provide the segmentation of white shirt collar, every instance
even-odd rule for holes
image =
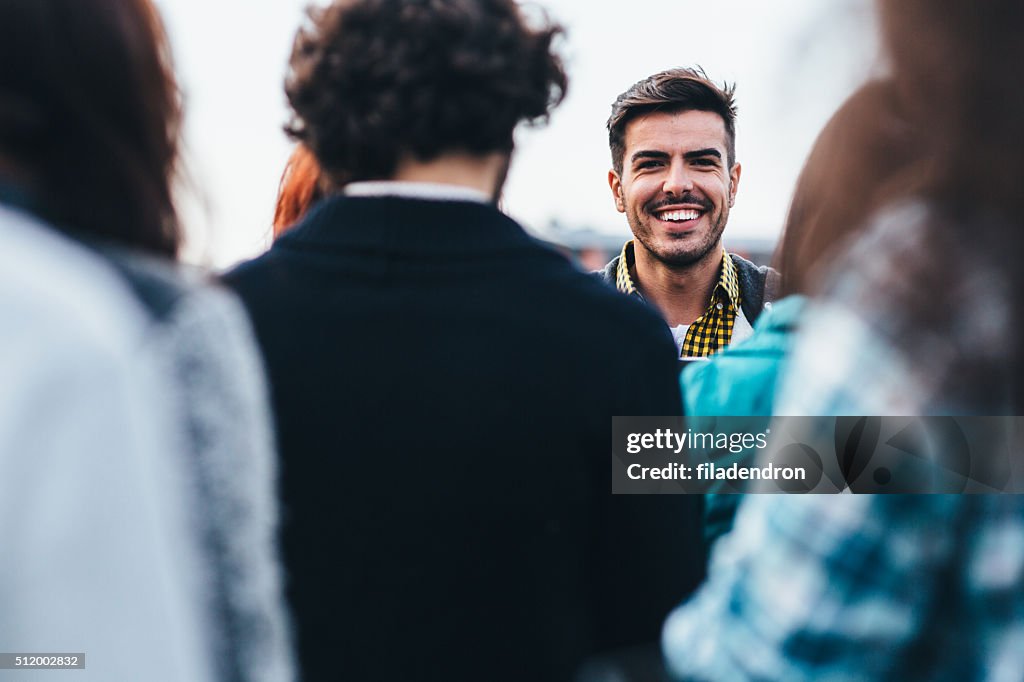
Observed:
[[[351,183],[345,186],[342,191],[344,195],[358,197],[382,197],[387,196],[420,199],[438,201],[467,201],[488,204],[492,203],[491,198],[481,191],[468,187],[459,185],[425,182],[399,181],[362,181]]]

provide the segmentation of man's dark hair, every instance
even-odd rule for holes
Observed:
[[[337,0],[326,8],[309,10],[311,25],[297,34],[285,90],[294,113],[286,132],[308,145],[334,183],[391,177],[403,155],[427,162],[446,152],[458,151],[479,155],[513,149],[513,131],[519,122],[545,120],[551,108],[564,98],[568,82],[561,59],[552,50],[552,42],[562,29],[547,22],[535,28],[528,25],[514,0]]]
[[[674,113],[693,110],[717,113],[723,119],[726,129],[728,165],[730,169],[735,164],[735,128],[736,106],[734,100],[734,86],[726,83],[720,87],[710,80],[700,67],[671,69],[653,75],[636,83],[616,98],[607,124],[613,167],[617,173],[622,174],[625,146],[625,130],[630,121],[640,116],[655,112]]]
[[[151,0],[5,0],[0,3],[0,141],[0,165],[6,165],[13,181],[24,187],[42,218],[71,233],[170,256],[176,254],[182,236],[173,201],[172,182],[176,172],[181,119],[180,98],[173,72],[168,43],[161,20]]]

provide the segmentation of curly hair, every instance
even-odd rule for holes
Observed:
[[[328,7],[309,9],[310,25],[297,34],[285,88],[294,115],[285,130],[312,150],[333,183],[390,178],[405,155],[427,162],[450,150],[483,155],[513,149],[513,131],[520,121],[542,122],[566,94],[567,78],[561,58],[553,50],[553,42],[563,29],[545,19],[540,27],[530,27],[514,0],[337,0]]]
[[[618,174],[622,173],[625,144],[625,130],[628,123],[636,117],[656,111],[672,113],[692,110],[713,112],[721,116],[724,122],[726,131],[728,164],[730,168],[735,164],[735,121],[737,110],[734,99],[735,86],[725,83],[720,87],[710,80],[701,67],[689,68],[676,68],[660,72],[636,83],[616,98],[607,125],[613,167]]]

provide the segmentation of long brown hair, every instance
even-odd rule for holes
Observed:
[[[925,163],[920,167],[915,184],[903,187],[889,199],[909,198],[928,208],[924,224],[919,225],[919,245],[898,265],[905,270],[893,282],[909,276],[914,283],[897,291],[881,285],[877,296],[896,300],[903,329],[952,337],[959,328],[993,326],[986,344],[1005,343],[1006,351],[989,347],[959,350],[957,371],[945,379],[943,398],[993,410],[1010,409],[1019,414],[1024,405],[1024,353],[1013,342],[1024,331],[1024,251],[1024,193],[1019,189],[1024,170],[1024,91],[1017,83],[1024,60],[1024,15],[1019,0],[876,0],[882,29],[882,43],[889,62],[892,90],[900,114],[918,137]],[[992,299],[983,324],[964,321],[966,311],[946,302],[942,297],[959,295],[958,285],[976,281],[985,276]],[[877,166],[877,161],[854,157],[843,160],[841,174],[853,179]],[[869,116],[858,116],[855,125],[869,126]],[[896,340],[906,332],[890,330]],[[975,311],[984,306],[973,300]]]
[[[884,45],[891,61],[892,78],[906,113],[915,129],[920,131],[935,162],[921,190],[926,196],[947,206],[970,210],[979,206],[997,209],[1009,217],[1019,219],[1024,200],[1020,185],[1024,164],[1024,91],[1018,83],[1024,62],[1024,13],[1018,0],[878,0]]]
[[[911,194],[921,181],[922,166],[926,163],[919,137],[902,116],[891,81],[871,81],[860,88],[837,110],[818,136],[798,179],[774,263],[782,276],[781,294],[813,293],[828,274],[828,266],[856,234],[865,228],[872,213],[893,199]]]
[[[168,43],[160,17],[150,0],[5,0],[0,3],[0,119],[0,158],[22,182],[44,217],[69,232],[174,257],[182,238],[172,196],[172,183],[177,164],[181,109]]]

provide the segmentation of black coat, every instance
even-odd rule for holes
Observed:
[[[674,343],[658,316],[579,272],[492,207],[476,203],[341,197],[326,201],[264,256],[242,265],[224,277],[250,311],[268,367],[282,456],[283,546],[304,680],[563,680],[595,652],[657,640],[664,615],[702,578],[698,496],[627,497],[610,495],[611,416],[679,414],[680,410]]]

